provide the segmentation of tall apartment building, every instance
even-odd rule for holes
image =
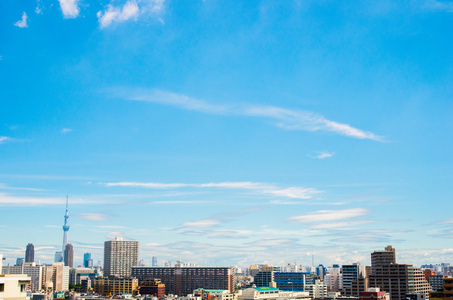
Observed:
[[[34,262],[34,245],[31,243],[29,243],[26,247],[25,258],[25,262]]]
[[[131,275],[139,279],[139,282],[143,282],[146,279],[160,279],[163,284],[165,284],[166,294],[172,294],[180,296],[185,296],[192,293],[196,289],[200,288],[209,289],[214,289],[234,291],[234,281],[235,269],[232,267],[143,267],[137,266],[132,268]]]
[[[379,287],[382,291],[386,291],[390,295],[390,299],[393,300],[405,299],[407,294],[414,294],[421,293],[427,296],[431,290],[431,286],[427,282],[423,273],[420,269],[416,268],[411,265],[401,264],[397,264],[394,256],[395,250],[388,245],[384,254],[378,259],[372,260],[372,274],[370,275],[369,282],[370,286],[375,287]],[[387,256],[384,260],[383,256]]]
[[[106,241],[104,244],[104,275],[107,276],[115,275],[126,276],[131,276],[131,268],[138,265],[139,245],[139,241],[124,241],[122,238],[118,237],[111,241]]]
[[[396,264],[396,260],[395,249],[390,245],[389,245],[382,251],[375,251],[371,253],[371,273],[374,273],[375,269],[376,266],[392,264]]]
[[[434,300],[449,300],[453,299],[453,278],[451,277],[445,277],[443,280],[443,289],[440,291],[431,292],[429,296],[429,299]]]
[[[367,276],[366,271],[366,266],[364,265],[360,265],[360,263],[355,263],[351,265],[343,265],[342,268],[342,284],[343,288],[346,288],[351,287],[352,283],[360,278],[364,278]]]
[[[26,274],[29,278],[30,276],[30,282],[32,291],[37,291],[41,290],[43,281],[42,280],[42,270],[43,270],[42,266],[37,265],[33,262],[28,262],[30,263],[25,263],[20,265],[8,266],[3,266],[2,271],[3,269],[3,274]]]
[[[328,289],[328,291],[338,291],[342,289],[342,276],[341,269],[339,265],[335,264],[329,270],[325,277],[325,281]]]

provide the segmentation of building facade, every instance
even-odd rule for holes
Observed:
[[[106,296],[122,295],[126,294],[135,295],[138,289],[138,279],[133,277],[113,276],[107,276],[105,277],[99,277],[94,280],[94,292],[101,295]]]
[[[31,243],[29,243],[26,247],[25,258],[25,262],[34,262],[34,245]]]
[[[139,241],[124,241],[122,238],[118,237],[114,240],[110,241],[106,241],[104,244],[104,275],[107,276],[117,275],[122,276],[131,276],[131,268],[138,265],[139,245]]]
[[[200,288],[209,289],[219,289],[233,291],[235,286],[234,279],[235,272],[233,267],[138,267],[132,267],[131,275],[139,279],[140,283],[146,279],[160,279],[165,286],[167,295],[171,294],[181,296],[185,296]]]

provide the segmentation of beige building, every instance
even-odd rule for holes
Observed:
[[[25,275],[19,275],[13,274],[15,275],[9,274],[11,275],[0,275],[0,300],[27,300],[26,286],[30,283],[30,278]]]
[[[307,300],[311,299],[308,292],[298,292],[282,291],[274,287],[251,287],[253,288],[248,288],[242,291],[242,293],[238,295],[238,300],[290,300],[303,299]]]
[[[20,265],[8,266],[3,266],[2,271],[3,269],[3,274],[24,274],[30,277],[31,279],[31,290],[34,291],[40,291],[42,288],[42,270],[42,266],[38,265],[37,266],[35,262],[26,262]]]
[[[69,291],[69,276],[70,268],[69,266],[65,266],[63,262],[59,262],[51,265],[45,265],[43,268],[43,286],[46,291],[50,290],[54,291]]]
[[[105,296],[121,295],[128,294],[132,295],[136,293],[138,289],[138,279],[131,277],[111,276],[106,277],[99,277],[94,280],[94,289],[95,293]]]

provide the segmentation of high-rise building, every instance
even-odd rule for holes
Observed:
[[[31,243],[29,243],[26,247],[25,258],[25,262],[34,262],[34,245]]]
[[[192,293],[195,289],[199,288],[221,290],[228,290],[233,293],[235,287],[234,280],[235,271],[234,267],[139,267],[132,267],[132,276],[138,278],[140,283],[146,279],[160,279],[163,284],[165,284],[166,294],[172,294],[180,296],[185,296]]]
[[[74,251],[73,246],[71,243],[67,243],[65,247],[64,256],[64,265],[72,268],[73,266],[73,255]]]
[[[24,264],[25,260],[24,258],[17,258],[16,261],[16,265],[20,265]]]
[[[153,267],[157,267],[158,265],[157,257],[155,256],[153,256],[152,259],[152,265]]]
[[[83,264],[84,267],[87,268],[92,268],[93,266],[93,261],[91,257],[91,253],[84,253]]]
[[[104,276],[118,275],[125,276],[131,276],[131,268],[138,265],[139,241],[124,241],[120,236],[114,239],[116,240],[109,241],[105,241],[104,246]]]
[[[25,262],[25,263],[19,265],[9,266],[3,266],[3,274],[26,274],[31,280],[31,290],[33,291],[37,291],[41,290],[42,286],[42,266],[36,265],[36,263],[34,262],[28,262],[30,263]]]
[[[395,264],[396,262],[395,249],[390,245],[389,245],[382,251],[375,251],[371,253],[371,265],[372,269],[371,273],[374,273],[376,267],[378,266],[391,264]]]
[[[372,273],[369,279],[369,285],[375,287],[379,287],[382,291],[386,291],[390,295],[390,299],[393,300],[406,299],[406,295],[411,294],[424,294],[426,297],[432,289],[421,270],[410,265],[402,264],[397,264],[394,253],[396,250],[388,246],[384,252],[387,252],[380,257],[380,259],[375,259],[372,268]],[[389,252],[393,252],[393,256]]]

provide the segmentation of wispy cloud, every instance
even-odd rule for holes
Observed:
[[[234,116],[247,116],[261,118],[267,118],[275,121],[275,125],[283,129],[290,130],[321,131],[325,131],[359,139],[368,139],[383,142],[383,138],[372,133],[354,127],[350,125],[329,120],[319,114],[301,110],[293,110],[272,106],[263,106],[247,104],[226,105],[222,104],[212,104],[205,101],[174,93],[157,90],[136,89],[122,90],[113,90],[114,96],[121,97],[129,100],[150,102],[174,106],[182,109],[212,114]]]
[[[23,12],[21,20],[17,21],[14,25],[20,28],[27,28],[28,26],[27,22],[27,18],[28,18],[26,13],[24,12]]]
[[[423,2],[423,7],[427,9],[436,11],[453,12],[453,2],[447,1],[428,0]]]
[[[87,220],[92,221],[99,222],[108,220],[110,216],[108,214],[102,213],[78,213],[80,214],[75,214],[76,217]]]
[[[290,221],[302,223],[324,222],[329,221],[348,219],[357,217],[365,215],[369,213],[368,209],[360,208],[350,208],[352,209],[334,210],[321,210],[301,215],[294,216],[289,218]]]
[[[80,11],[78,5],[79,0],[59,0],[60,5],[64,18],[76,18],[79,14]]]
[[[73,131],[72,130],[71,128],[63,128],[61,131],[62,134],[65,134]]]
[[[11,140],[11,138],[6,136],[0,136],[0,144],[2,144],[3,143]]]
[[[235,189],[239,189],[251,191],[265,194],[269,194],[277,196],[298,199],[308,199],[313,197],[313,195],[323,192],[312,188],[293,187],[283,188],[263,183],[249,182],[231,182],[209,183],[194,184],[184,183],[160,183],[148,182],[150,183],[142,182],[117,182],[115,183],[105,183],[103,184],[109,187],[115,186],[130,187],[138,187],[156,189],[170,189],[187,187],[194,188],[214,188]]]
[[[319,152],[315,155],[307,155],[311,158],[319,159],[323,159],[333,157],[335,153],[331,152],[326,152],[322,151],[324,152]]]
[[[220,220],[208,219],[203,219],[201,220],[191,221],[183,223],[182,225],[183,227],[200,228],[208,228],[216,226],[222,223]]]
[[[31,205],[29,206],[48,205],[63,205],[65,202],[64,198],[38,197],[30,197],[14,196],[4,193],[0,193],[0,205],[18,206]],[[71,199],[71,204],[87,204],[92,202],[86,200],[80,199]]]
[[[128,20],[132,18],[136,18],[139,14],[140,10],[135,0],[132,0],[125,3],[122,8],[113,6],[114,5],[109,4],[106,10],[102,11],[99,11],[97,15],[99,23],[101,28],[107,27],[113,23],[118,22],[123,22]]]

